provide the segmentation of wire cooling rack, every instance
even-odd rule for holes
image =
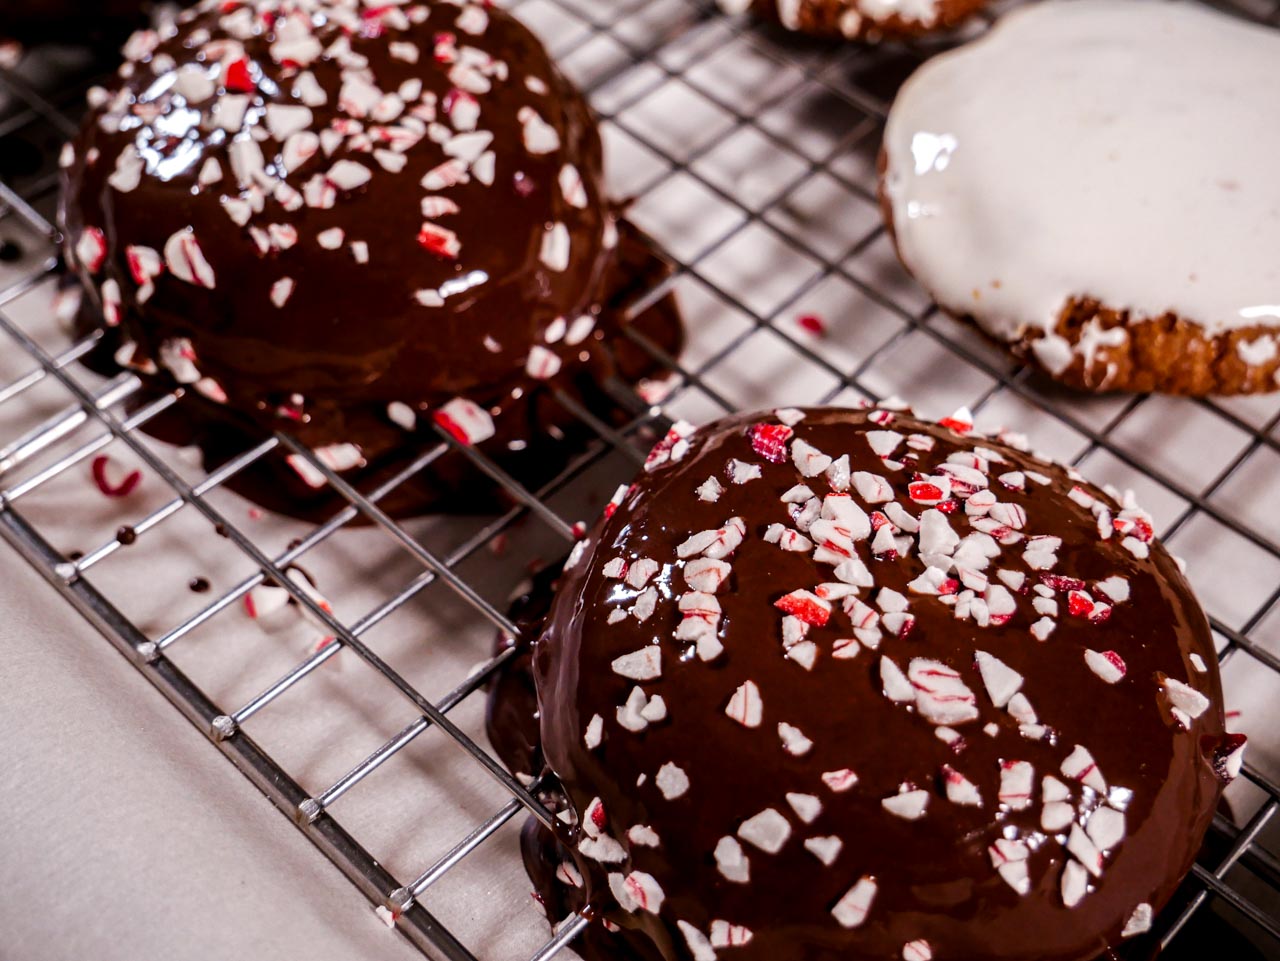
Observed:
[[[463,449],[515,505],[500,516],[394,522],[377,505],[393,488],[449,451],[448,434],[375,492],[363,497],[287,436],[265,437],[212,473],[138,429],[182,400],[181,393],[149,395],[131,373],[104,380],[79,367],[94,338],[72,340],[57,323],[52,233],[57,145],[74,131],[87,85],[113,65],[79,50],[37,51],[0,75],[0,334],[0,532],[351,879],[384,918],[433,959],[547,959],[567,948],[586,922],[567,918],[548,940],[515,854],[514,832],[524,810],[546,819],[534,785],[514,780],[490,754],[481,732],[483,686],[508,655],[491,657],[495,629],[514,634],[504,600],[525,571],[566,551],[577,519],[591,516],[672,417],[700,421],[743,407],[856,401],[899,394],[935,417],[967,404],[985,428],[1007,423],[1098,480],[1136,489],[1182,556],[1212,618],[1235,725],[1251,734],[1250,757],[1191,875],[1155,930],[1175,950],[1206,917],[1227,923],[1266,957],[1280,957],[1280,735],[1280,515],[1273,503],[1280,466],[1280,396],[1223,401],[1138,397],[1086,398],[1058,391],[938,312],[898,268],[875,207],[875,162],[882,122],[896,86],[920,60],[949,41],[872,47],[806,40],[719,13],[709,0],[519,0],[511,4],[588,93],[602,117],[614,194],[634,198],[630,216],[665,248],[676,270],[635,307],[675,292],[689,320],[690,343],[679,361],[636,334],[631,337],[672,374],[635,393],[613,384],[624,423],[559,399],[596,434],[590,448],[543,490],[528,491],[472,449]],[[264,516],[224,489],[227,480],[260,458],[288,453],[304,456],[349,505],[317,527]],[[86,482],[88,463],[102,453],[145,473],[139,496],[108,502]],[[268,580],[284,586],[302,617],[271,631],[243,614],[245,596]],[[1231,0],[1230,13],[1280,26],[1280,0]],[[286,572],[304,561],[327,599]]]

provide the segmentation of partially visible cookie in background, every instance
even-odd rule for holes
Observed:
[[[873,41],[887,38],[916,36],[955,27],[985,5],[985,0],[718,0],[719,5],[726,13],[737,14],[752,10],[759,16],[778,22],[787,29],[825,36],[842,36],[850,40]]]
[[[887,119],[880,190],[887,221],[905,265],[947,313],[975,321],[984,332],[1069,386],[1090,390],[1157,391],[1190,395],[1250,393],[1277,389],[1280,352],[1280,181],[1274,174],[1280,143],[1274,105],[1280,100],[1280,33],[1187,3],[1153,3],[1140,0],[1077,0],[1035,5],[1006,16],[986,37],[926,63],[903,87]]]

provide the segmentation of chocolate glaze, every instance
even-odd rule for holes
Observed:
[[[215,462],[244,447],[229,430],[285,430],[313,449],[324,449],[355,478],[385,477],[414,427],[442,417],[493,454],[524,451],[547,425],[550,387],[582,392],[617,369],[603,345],[624,323],[617,299],[624,267],[652,269],[653,254],[619,253],[616,211],[602,196],[600,136],[586,103],[523,25],[488,4],[434,2],[366,7],[336,0],[226,4],[210,0],[182,15],[172,35],[141,31],[126,44],[126,62],[111,90],[101,93],[67,156],[61,213],[66,257],[117,340],[116,359],[170,384],[176,380],[229,416],[198,439]],[[315,489],[298,476],[275,498],[258,482],[270,506],[310,515],[312,508],[288,506]],[[247,97],[245,118],[219,125]],[[458,486],[447,469],[438,488]]]
[[[833,490],[826,476],[803,477],[788,455],[775,464],[753,450],[751,427],[780,421],[770,414],[729,418],[686,437],[635,483],[612,515],[596,525],[566,575],[532,656],[543,750],[575,813],[602,799],[605,833],[620,843],[626,860],[606,865],[575,851],[571,860],[586,882],[581,890],[550,879],[557,858],[583,841],[581,827],[566,827],[556,843],[530,829],[525,850],[552,919],[586,906],[625,930],[620,939],[594,924],[585,946],[588,957],[654,960],[694,957],[676,921],[707,934],[717,919],[751,929],[749,944],[719,948],[715,956],[753,961],[768,959],[902,958],[909,943],[923,940],[934,958],[1081,961],[1117,951],[1128,957],[1150,954],[1151,945],[1121,935],[1138,904],[1160,910],[1190,867],[1220,795],[1224,733],[1221,691],[1207,622],[1172,557],[1148,536],[1147,517],[1073,475],[997,440],[976,440],[901,413],[812,409],[795,427],[797,438],[890,482],[896,502],[917,518],[927,508],[906,496],[915,472],[931,476],[950,455],[982,448],[1005,460],[990,462],[990,489],[1000,502],[1025,509],[1025,534],[1061,537],[1051,569],[1031,571],[1024,542],[1006,545],[987,570],[1027,574],[1008,622],[998,628],[956,618],[942,600],[906,587],[926,569],[913,545],[905,556],[874,558],[865,539],[855,545],[876,583],[859,594],[873,608],[884,586],[906,596],[915,625],[904,637],[885,630],[877,648],[843,660],[832,655],[852,624],[837,600],[827,624],[809,629],[818,653],[811,672],[783,655],[781,596],[835,581],[830,565],[764,541],[769,524],[793,525],[780,495],[803,482],[821,499]],[[737,516],[745,520],[745,538],[727,558],[733,570],[718,592],[720,655],[705,662],[673,634],[681,620],[675,599],[687,590],[676,546]],[[1104,851],[1101,870],[1075,908],[1065,907],[1061,890],[1068,831],[1041,829],[1043,776],[1066,783],[1071,816],[1089,824],[1102,806],[1124,807],[1124,836]],[[881,673],[882,655],[906,670],[912,658],[931,658],[953,668],[972,696],[977,719],[951,725],[963,738],[960,751],[939,739],[923,705],[890,702]],[[717,870],[716,843],[768,807],[785,817],[791,834],[775,855],[741,841],[750,863],[750,882],[734,884]],[[1023,676],[1021,689],[1046,729],[1023,732],[974,667],[977,650],[992,655]],[[657,560],[657,608],[649,619],[606,623],[611,610],[628,609],[641,591],[605,574],[608,560]],[[1130,590],[1101,623],[1069,613],[1068,585],[1042,575],[1081,579],[1093,604],[1106,602],[1098,581],[1121,576]],[[605,875],[649,874],[664,895],[659,913],[621,908]],[[995,869],[987,849],[999,837],[1029,841],[1027,893],[1021,895]],[[635,733],[620,726],[617,712],[635,686],[664,699],[667,715]],[[1031,805],[1020,811],[998,801],[1002,760],[1034,765]],[[833,917],[832,908],[863,875],[876,879],[877,891],[861,926],[846,928]],[[613,660],[651,644],[662,649],[662,676],[638,682],[613,671]],[[748,679],[759,686],[764,722],[750,729],[725,715],[731,694]],[[877,455],[867,439],[881,429],[933,440],[933,450],[896,447],[901,468]],[[907,781],[930,795],[919,821],[894,816],[881,805]],[[1035,581],[1051,589],[1060,612],[1046,641],[1033,637]],[[1105,798],[1062,767],[1077,745],[1087,749],[1106,783]],[[981,797],[981,808],[950,801],[940,771],[945,763],[968,779]],[[1165,678],[1186,683],[1209,700],[1179,722]],[[1085,650],[1118,652],[1127,670],[1113,685],[1088,665]],[[668,762],[682,767],[691,784],[684,794],[666,800],[655,780]],[[802,846],[804,838],[833,836],[844,844],[829,867]],[[813,745],[798,757],[783,750],[778,722],[796,725]],[[822,809],[807,825],[784,797],[788,791],[816,796]],[[732,458],[760,468],[763,476],[735,485],[725,471]],[[820,776],[846,767],[859,776],[851,790],[835,792]],[[961,538],[972,533],[966,507],[958,502],[946,519]],[[630,842],[628,829],[648,825],[661,841],[656,848]],[[1039,474],[1018,491],[995,479],[1012,471]],[[602,742],[591,750],[583,736],[595,714],[603,719]],[[709,476],[719,478],[724,490],[714,503],[696,493]],[[505,714],[516,720],[531,713],[527,704]]]

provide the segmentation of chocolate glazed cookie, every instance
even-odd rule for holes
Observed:
[[[604,344],[622,328],[621,287],[656,260],[603,197],[600,139],[589,107],[522,24],[485,3],[362,4],[337,0],[209,2],[181,15],[172,33],[138,32],[125,47],[125,62],[110,88],[91,91],[91,111],[77,140],[65,150],[62,220],[66,257],[88,292],[94,317],[109,330],[114,361],[164,385],[185,384],[204,412],[156,428],[200,442],[214,463],[236,447],[246,429],[282,430],[299,438],[324,463],[357,483],[383,478],[414,432],[433,423],[498,458],[532,484],[555,472],[543,441],[565,418],[549,394],[559,388],[591,401],[617,364]],[[292,513],[313,513],[323,479],[304,459],[291,457],[292,478],[276,473],[249,484],[249,494]],[[444,462],[410,510],[468,485],[465,464]],[[680,336],[668,306],[657,319],[660,341],[673,348]]]
[[[751,10],[759,16],[778,22],[787,29],[825,36],[841,36],[850,40],[873,41],[890,38],[905,38],[953,28],[984,7],[986,0],[718,0],[720,7],[728,13],[739,13]]]
[[[954,959],[1086,961],[1121,946],[1129,956],[1192,863],[1225,782],[1239,772],[1244,739],[1224,732],[1222,698],[1208,625],[1176,563],[1153,537],[1150,518],[1134,505],[1022,450],[1016,437],[977,438],[962,415],[934,425],[900,411],[819,409],[733,417],[694,432],[678,427],[655,449],[648,466],[571,556],[532,657],[542,753],[564,787],[560,836],[526,832],[526,857],[553,920],[588,907],[602,922],[589,927],[582,950],[593,959]],[[508,724],[528,723],[534,707],[509,684],[513,705],[493,717]],[[531,763],[528,744],[497,729],[494,741],[517,765]]]

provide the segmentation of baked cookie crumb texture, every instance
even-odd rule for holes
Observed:
[[[1030,454],[1017,437],[978,438],[965,412],[934,425],[901,410],[794,409],[734,417],[695,431],[680,424],[654,449],[643,476],[618,492],[604,517],[571,555],[533,656],[543,753],[563,785],[558,839],[530,828],[525,857],[554,922],[589,904],[599,912],[582,945],[589,958],[777,960],[970,958],[1081,961],[1140,938],[1192,863],[1224,783],[1239,772],[1244,739],[1225,733],[1222,696],[1209,628],[1176,562],[1154,538],[1150,518],[1132,502]],[[529,763],[528,740],[497,735],[515,764]],[[506,721],[532,721],[527,697]]]
[[[985,5],[986,0],[717,0],[721,9],[730,14],[737,14],[752,10],[759,16],[778,22],[786,29],[827,36],[841,36],[851,40],[873,41],[891,37],[910,37],[956,26]]]
[[[903,87],[886,123],[881,190],[885,216],[905,265],[948,313],[974,321],[982,330],[1064,383],[1081,389],[1233,394],[1275,390],[1280,381],[1280,183],[1274,163],[1280,144],[1273,108],[1280,96],[1280,33],[1189,3],[1148,3],[1131,0],[1080,0],[1033,5],[1005,16],[987,36],[927,62]]]
[[[62,158],[64,249],[114,347],[116,363],[163,382],[183,384],[203,403],[208,421],[238,419],[296,435],[326,466],[352,477],[432,423],[499,456],[523,452],[547,434],[551,389],[599,381],[614,368],[602,344],[623,322],[611,303],[620,279],[619,226],[603,194],[600,139],[586,102],[552,65],[540,43],[511,16],[483,2],[358,3],[353,0],[206,0],[163,31],[140,30],[126,44],[123,65],[109,84],[90,90],[91,113]],[[303,493],[323,487],[323,478],[305,458],[292,456],[293,484]]]

